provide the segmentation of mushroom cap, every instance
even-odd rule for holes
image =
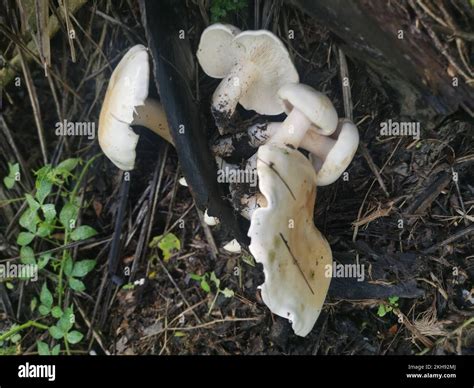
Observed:
[[[131,129],[130,125],[133,121],[136,106],[144,105],[148,95],[149,77],[149,65],[147,49],[142,45],[135,45],[127,52],[114,70],[109,82],[99,118],[99,129],[98,133],[100,147],[106,156],[119,168],[126,171],[133,169],[136,155],[135,150],[139,136]]]
[[[206,209],[203,216],[204,220],[205,223],[210,226],[214,226],[219,224],[220,222],[220,221],[217,217],[211,216],[209,216],[208,211],[208,209]]]
[[[315,126],[314,130],[318,133],[327,136],[332,134],[336,129],[338,122],[338,116],[334,106],[328,97],[322,93],[305,84],[285,84],[278,91],[278,96],[283,102],[287,114],[294,108],[302,112]]]
[[[295,334],[305,336],[311,331],[321,311],[331,280],[326,274],[328,267],[332,265],[332,253],[328,243],[313,223],[313,214],[316,195],[316,174],[310,162],[298,151],[285,146],[267,144],[259,148],[257,167],[260,190],[267,200],[267,206],[254,210],[248,235],[251,239],[250,250],[257,262],[263,263],[265,281],[261,286],[263,300],[273,313],[290,320]]]
[[[256,31],[248,31],[242,32],[235,37],[233,41],[234,52],[237,54],[236,59],[240,65],[251,66],[257,74],[252,76],[252,80],[246,90],[240,98],[239,102],[246,110],[255,110],[258,114],[274,115],[281,114],[285,109],[277,96],[277,92],[279,88],[287,83],[299,83],[299,76],[286,48],[279,38],[272,33],[266,30],[258,30]],[[239,80],[242,84],[247,80]]]
[[[223,249],[231,253],[240,253],[241,251],[241,246],[237,240],[235,239],[232,240],[223,246]]]
[[[204,30],[201,36],[200,41],[196,55],[201,66],[206,74],[214,78],[224,78],[230,71],[235,62],[235,52],[231,45],[233,38],[241,32],[237,27],[227,24],[216,23],[211,25]]]
[[[336,142],[329,152],[325,160],[321,161],[318,157],[313,154],[310,154],[310,159],[317,173],[317,186],[325,186],[331,184],[338,179],[350,164],[357,150],[359,142],[359,135],[357,127],[351,120],[344,118],[339,121],[337,129],[333,136],[337,136]]]

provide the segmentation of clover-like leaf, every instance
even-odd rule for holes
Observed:
[[[49,348],[49,347],[45,342],[41,341],[38,340],[37,343],[38,354],[42,356],[47,356],[51,355]]]
[[[17,243],[18,245],[23,246],[27,245],[33,240],[35,236],[33,233],[27,232],[20,232],[17,238]]]
[[[53,185],[51,181],[49,181],[46,177],[41,179],[37,179],[35,183],[36,190],[35,197],[41,205],[42,204],[43,204],[48,195],[51,193]]]
[[[33,249],[29,246],[22,246],[20,250],[20,259],[23,264],[35,265],[36,263]]]
[[[154,237],[150,244],[149,243],[150,248],[154,248],[159,247],[163,254],[163,261],[167,262],[175,251],[179,251],[181,248],[181,243],[177,236],[172,233],[167,233],[166,235],[162,235]]]
[[[62,309],[58,306],[54,306],[51,310],[51,313],[54,318],[59,319],[61,316],[62,318],[63,313]]]
[[[65,229],[69,231],[72,230],[75,223],[78,215],[79,209],[78,205],[72,202],[67,202],[63,207],[61,210],[60,215],[59,217],[60,221],[65,228]]]
[[[71,277],[68,282],[71,289],[75,290],[73,291],[81,292],[85,290],[85,286],[83,282],[81,280]]]
[[[80,241],[85,240],[96,235],[97,231],[93,228],[89,226],[85,225],[82,225],[73,230],[71,234],[71,239],[74,241]]]
[[[12,164],[8,162],[9,172],[8,176],[4,177],[3,182],[7,189],[12,189],[17,179],[17,176],[19,176],[19,172],[20,168],[18,163]]]
[[[221,291],[223,295],[227,298],[228,298],[234,297],[234,291],[228,288],[225,288],[225,289]]]
[[[68,332],[66,337],[67,341],[71,344],[76,344],[80,342],[84,336],[83,335],[83,334],[75,330],[71,330],[73,331]]]
[[[65,333],[67,333],[72,327],[75,321],[75,316],[71,307],[69,307],[64,310],[63,314],[57,323],[58,328],[59,328]]]
[[[35,233],[37,228],[37,224],[41,221],[36,211],[30,208],[27,208],[22,215],[19,220],[20,225],[32,233]]]
[[[72,271],[71,276],[76,277],[83,277],[89,273],[95,266],[97,261],[93,260],[83,260],[75,263]]]
[[[56,215],[56,210],[54,204],[45,204],[41,206],[45,219],[47,222],[51,222],[55,219]]]
[[[42,304],[49,308],[51,308],[52,307],[53,299],[52,293],[49,290],[47,286],[46,282],[44,282],[42,287],[40,295],[40,300]]]
[[[59,326],[53,326],[49,327],[49,332],[50,334],[54,339],[58,340],[64,337],[65,332],[58,327]]]

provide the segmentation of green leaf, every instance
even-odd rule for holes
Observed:
[[[57,324],[58,327],[65,333],[66,333],[71,329],[73,325],[75,320],[75,316],[72,310],[73,309],[69,307],[65,309],[63,314],[59,320]]]
[[[52,254],[50,253],[44,253],[46,254],[42,254],[38,260],[37,264],[38,266],[38,270],[45,268],[52,256]]]
[[[34,173],[37,178],[35,179],[44,179],[48,174],[51,170],[51,164],[50,166],[49,164],[42,167]]]
[[[71,158],[63,161],[57,165],[54,169],[55,172],[59,174],[66,175],[72,171],[77,165],[80,161],[82,159],[75,158]]]
[[[72,275],[73,266],[73,262],[71,257],[69,253],[66,253],[66,258],[64,264],[63,270],[66,276],[69,277]]]
[[[25,232],[20,232],[17,238],[17,244],[21,246],[27,245],[33,240],[35,236],[33,233]]]
[[[36,233],[36,226],[40,221],[40,219],[37,213],[37,211],[35,211],[30,208],[29,208],[24,211],[24,212],[20,218],[19,222],[22,227],[23,227],[32,233]]]
[[[211,290],[209,285],[207,281],[203,278],[201,281],[200,285],[203,290],[207,293],[209,293]]]
[[[49,332],[51,336],[55,339],[59,340],[59,339],[63,338],[65,333],[57,326],[51,326],[53,327],[49,327]]]
[[[380,304],[378,309],[377,314],[379,317],[383,317],[385,316],[387,312],[385,308],[385,305],[381,304]]]
[[[399,297],[397,296],[393,296],[388,298],[390,305],[391,305],[395,307],[399,306],[398,305],[397,301],[398,303]]]
[[[58,306],[54,306],[51,311],[52,316],[57,319],[60,319],[58,318],[62,317],[63,313],[62,309]]]
[[[9,172],[8,176],[4,177],[3,182],[7,189],[11,189],[14,185],[16,181],[16,177],[18,176],[19,172],[19,165],[18,163],[12,164],[8,162]]]
[[[60,349],[60,344],[58,344],[54,346],[51,350],[51,355],[53,356],[55,356],[59,355],[60,350],[61,348]]]
[[[215,272],[213,271],[210,276],[210,280],[214,283],[217,289],[221,288],[220,287],[220,278],[219,280],[215,274]]]
[[[40,210],[40,204],[29,194],[25,194],[25,197],[29,207],[31,209],[34,211],[37,211],[39,208]]]
[[[40,295],[40,300],[42,304],[49,308],[51,308],[52,307],[53,299],[52,293],[49,290],[47,286],[46,282],[44,282],[42,287]]]
[[[201,281],[201,280],[203,277],[197,274],[190,274],[190,276],[189,274],[190,278],[196,281]]]
[[[35,183],[36,190],[35,197],[39,202],[42,205],[44,201],[51,192],[52,190],[53,185],[51,181],[49,181],[46,177],[42,179],[37,179]]]
[[[75,330],[74,330],[67,333],[67,341],[71,344],[75,344],[79,343],[82,339],[83,338],[83,334]]]
[[[71,239],[74,241],[79,241],[87,239],[96,235],[97,231],[93,228],[89,226],[85,225],[82,225],[75,229],[74,230],[71,234]]]
[[[50,308],[49,308],[46,306],[41,304],[38,309],[39,313],[43,316],[48,315],[50,312]]]
[[[243,254],[241,257],[243,262],[253,267],[255,267],[255,261],[253,257],[254,256]]]
[[[42,210],[46,221],[50,223],[55,219],[57,212],[56,214],[56,210],[54,204],[45,204],[41,206],[41,208]]]
[[[19,342],[21,339],[22,338],[20,333],[15,333],[17,334],[12,335],[9,339],[11,343],[15,343],[15,344]]]
[[[181,248],[181,243],[179,239],[172,233],[167,233],[169,234],[154,237],[150,244],[149,243],[150,248],[154,248],[159,247],[163,254],[163,259],[166,263],[175,251],[179,251]]]
[[[23,264],[26,264],[35,265],[36,263],[34,255],[34,252],[32,248],[28,246],[22,246],[20,250],[20,259]]]
[[[51,355],[49,348],[49,347],[45,342],[41,341],[37,341],[37,344],[38,354],[42,356],[46,356]]]
[[[14,185],[15,184],[15,180],[12,178],[8,176],[5,176],[3,180],[4,184],[7,189],[11,189]]]
[[[63,207],[60,213],[59,217],[62,224],[66,229],[66,230],[70,231],[73,227],[77,219],[79,208],[77,205],[71,202],[67,202]]]
[[[45,221],[46,222],[41,222],[38,227],[38,231],[37,229],[36,234],[38,237],[47,237],[52,234],[54,230],[54,226],[49,223]]]
[[[234,297],[234,291],[228,288],[225,288],[225,289],[221,291],[223,295],[227,298],[228,298]]]
[[[33,297],[30,302],[30,311],[33,312],[34,312],[37,306],[38,301],[36,297]]]
[[[83,282],[80,280],[71,277],[70,279],[69,277],[69,285],[74,291],[81,292],[85,290],[85,286]]]
[[[83,277],[89,273],[95,266],[97,261],[93,260],[83,260],[75,263],[72,272],[71,276],[76,277]]]

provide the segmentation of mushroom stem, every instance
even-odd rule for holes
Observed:
[[[132,125],[139,125],[147,128],[151,130],[167,141],[171,144],[173,144],[173,140],[168,126],[166,114],[161,104],[156,100],[151,98],[147,98],[144,105],[137,106],[136,111]]]
[[[241,97],[252,83],[256,73],[254,66],[248,63],[239,63],[233,67],[230,72],[219,84],[213,95],[213,101],[211,110],[216,122],[216,124],[222,134],[223,130],[228,124],[235,111],[237,105]]]
[[[277,144],[285,144],[293,147],[294,148],[298,148],[306,134],[311,125],[311,122],[306,115],[296,108],[293,108],[286,118],[282,124],[282,128],[271,138],[271,142]]]
[[[321,135],[312,130],[311,130],[306,133],[303,148],[313,154],[320,159],[325,160],[328,154],[336,143],[336,140],[328,136]]]

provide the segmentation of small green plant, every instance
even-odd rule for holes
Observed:
[[[212,0],[210,9],[211,17],[211,21],[213,23],[226,20],[230,13],[237,12],[245,9],[247,5],[247,1],[243,0]]]
[[[19,164],[17,163],[13,164],[9,163],[8,162],[9,172],[8,176],[4,177],[3,181],[6,188],[9,189],[13,188],[14,184],[18,180],[20,172],[19,168]]]
[[[379,317],[383,317],[388,313],[399,307],[398,303],[399,297],[397,296],[393,296],[388,298],[388,303],[384,303],[380,304],[378,309],[377,314]]]
[[[222,294],[226,298],[232,298],[234,295],[234,291],[228,288],[221,289],[220,284],[221,286],[221,281],[216,277],[214,270],[213,272],[200,275],[194,274],[190,274],[190,278],[200,283],[200,287],[207,293],[211,293],[211,289],[209,281],[213,283],[216,289],[216,292],[213,300],[210,306],[208,311],[208,315],[210,315],[219,295]]]
[[[67,354],[70,354],[70,346],[78,343],[83,339],[83,334],[73,329],[75,318],[72,305],[64,305],[66,290],[81,292],[86,289],[83,279],[96,266],[96,261],[88,259],[74,261],[70,251],[65,247],[71,242],[85,240],[98,234],[95,229],[87,225],[76,226],[81,204],[77,197],[79,186],[86,172],[96,157],[85,163],[78,177],[73,173],[82,163],[81,159],[74,158],[65,160],[55,167],[47,165],[35,172],[35,192],[25,194],[27,207],[19,219],[21,230],[17,237],[17,243],[20,248],[20,263],[35,266],[39,276],[42,270],[48,270],[47,278],[42,285],[39,298],[33,297],[30,302],[30,310],[34,319],[20,325],[14,325],[0,335],[0,347],[6,343],[14,344],[21,340],[21,331],[32,327],[47,331],[52,339],[63,342]],[[36,341],[39,355],[58,355],[62,349],[59,342],[50,348],[46,342]],[[54,255],[50,252],[35,253],[38,239],[61,249],[59,255]],[[10,184],[9,176],[19,171],[12,165],[5,184]],[[71,190],[67,189],[71,181],[76,182]],[[55,285],[54,290],[48,287],[48,282]]]
[[[174,254],[181,249],[181,243],[178,237],[172,233],[168,233],[164,235],[155,236],[152,240],[149,245],[150,248],[158,248],[161,250],[163,257],[163,261],[168,262],[172,256]]]

